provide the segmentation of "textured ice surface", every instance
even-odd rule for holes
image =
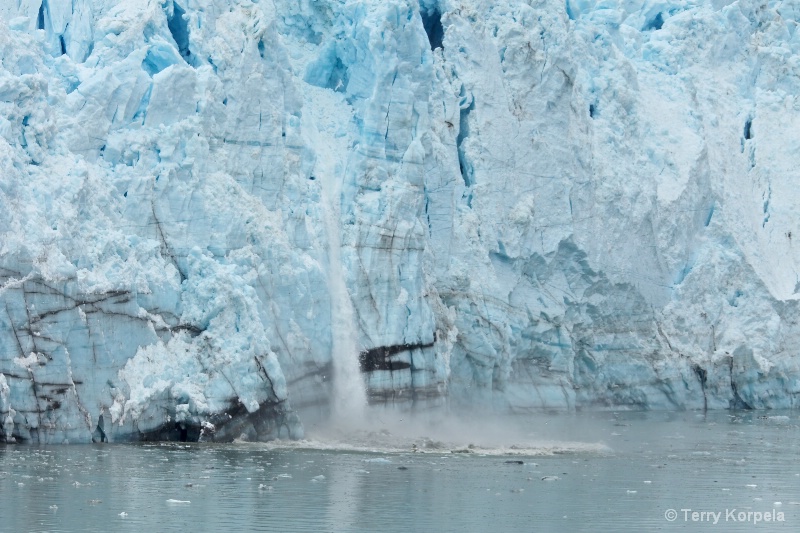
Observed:
[[[354,336],[371,401],[490,410],[599,407],[666,408],[793,407],[800,388],[798,305],[798,170],[800,166],[800,1],[696,1],[262,0],[25,0],[0,4],[0,422],[4,437],[54,442],[133,438],[266,438],[302,435],[302,413],[329,405],[336,347]]]

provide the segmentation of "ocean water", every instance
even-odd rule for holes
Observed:
[[[53,446],[0,445],[0,531],[34,532],[79,531],[356,531],[370,532],[451,531],[466,532],[553,531],[755,531],[800,531],[800,418],[795,412],[635,413],[629,412],[530,416],[456,422],[450,418],[418,420],[384,411],[367,429],[343,432],[331,427],[307,427],[308,441],[253,443],[160,443]]]

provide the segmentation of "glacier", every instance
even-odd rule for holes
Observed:
[[[333,410],[359,409],[364,402],[410,409],[524,413],[532,410],[794,408],[800,393],[800,247],[800,199],[793,184],[800,178],[800,0],[19,0],[0,4],[0,425],[5,440],[50,443],[155,439],[208,440],[301,438],[305,421]]]

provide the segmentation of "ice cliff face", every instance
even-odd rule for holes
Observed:
[[[49,442],[151,438],[270,438],[302,435],[302,414],[328,405],[345,368],[336,361],[358,358],[371,401],[490,410],[615,407],[663,409],[795,407],[800,389],[800,297],[799,198],[795,190],[800,164],[800,1],[665,1],[297,0],[21,0],[0,5],[0,424],[4,437]]]

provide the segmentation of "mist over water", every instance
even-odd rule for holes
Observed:
[[[602,440],[602,435],[588,431],[569,431],[571,415],[501,416],[459,414],[442,409],[415,411],[382,405],[364,406],[360,418],[353,418],[344,422],[337,417],[306,425],[306,439],[299,441],[275,441],[265,445],[276,448],[398,453],[409,452],[434,453],[438,452],[492,455],[537,455],[575,451],[603,453],[610,450]]]

